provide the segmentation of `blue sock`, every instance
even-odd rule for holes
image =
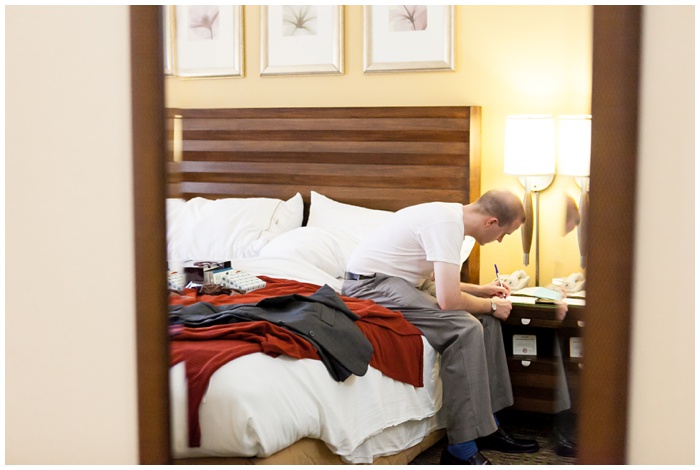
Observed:
[[[465,442],[449,445],[447,446],[448,452],[454,456],[463,460],[467,460],[478,452],[478,449],[475,441],[467,441]]]

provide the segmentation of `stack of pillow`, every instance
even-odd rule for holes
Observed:
[[[168,260],[232,260],[259,256],[269,258],[293,258],[314,265],[336,278],[343,278],[349,256],[356,247],[373,229],[387,218],[392,212],[366,208],[338,202],[312,190],[308,222],[303,226],[303,200],[299,193],[288,200],[269,198],[233,198],[213,200],[198,197],[190,200],[169,199],[167,207]],[[466,260],[475,242],[471,237],[467,237],[462,248],[462,260]]]

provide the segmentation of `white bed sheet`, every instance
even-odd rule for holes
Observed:
[[[336,382],[330,375],[321,361],[310,359],[273,358],[260,352],[238,358],[222,367],[214,373],[200,408],[201,447],[188,448],[187,403],[187,387],[183,363],[170,368],[170,383],[173,452],[175,458],[216,456],[267,457],[306,437],[320,439],[347,463],[359,464],[372,462],[375,457],[393,454],[413,446],[434,430],[444,427],[444,420],[439,413],[442,401],[442,384],[439,378],[439,356],[423,337],[424,355],[424,387],[417,388],[385,376],[371,366],[363,377],[352,376],[344,382]],[[339,292],[343,282],[299,259],[267,258],[260,257],[233,261],[231,266],[258,275],[265,275],[321,285],[327,284]]]

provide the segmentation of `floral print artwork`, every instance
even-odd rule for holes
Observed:
[[[302,5],[296,5],[294,6],[283,6],[283,36],[293,36],[316,35],[318,28],[318,15],[316,6]]]
[[[397,5],[389,7],[389,31],[395,32],[418,31],[427,30],[427,5]]]
[[[215,40],[219,39],[219,6],[191,6],[189,9],[189,19],[188,38],[190,41]]]

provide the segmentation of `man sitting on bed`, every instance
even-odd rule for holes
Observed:
[[[525,220],[523,205],[515,194],[504,190],[490,190],[472,204],[433,202],[404,208],[391,215],[356,248],[349,260],[342,295],[372,300],[385,307],[401,311],[405,318],[419,328],[428,341],[441,355],[440,373],[443,384],[443,407],[446,411],[448,444],[441,458],[441,464],[490,464],[478,449],[488,449],[514,453],[535,452],[540,448],[535,440],[514,439],[499,426],[494,413],[514,403],[499,320],[506,320],[513,306],[506,298],[510,288],[494,283],[479,286],[460,282],[461,249],[465,236],[471,236],[481,245],[502,239],[517,230]]]

